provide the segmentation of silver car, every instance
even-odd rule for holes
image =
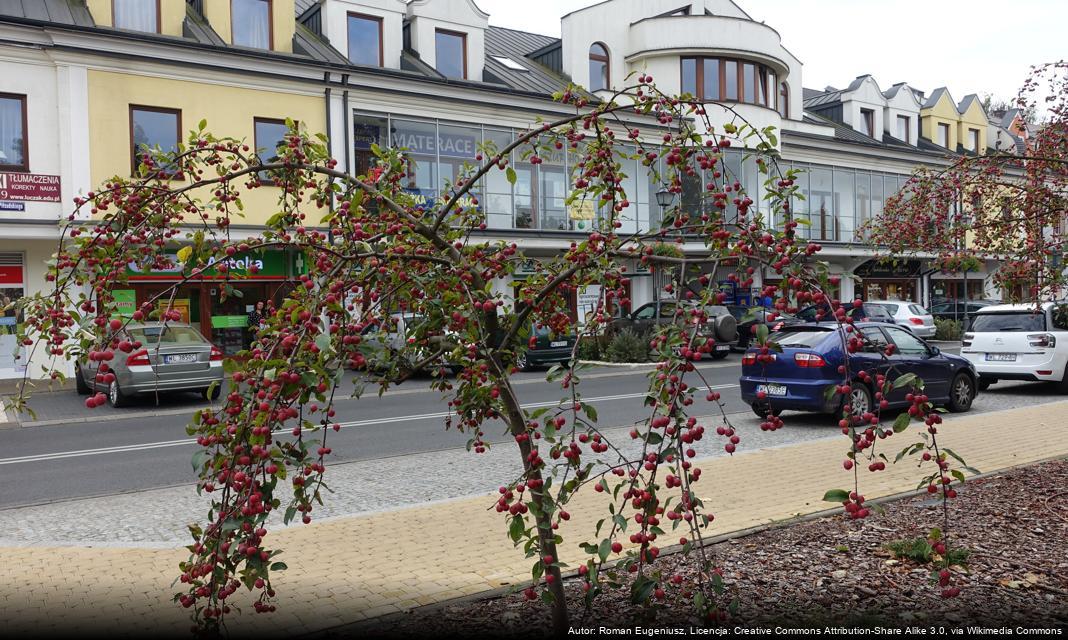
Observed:
[[[100,373],[99,364],[83,356],[76,364],[75,378],[78,392],[82,395],[103,391],[112,406],[121,407],[134,395],[159,391],[194,391],[204,394],[211,388],[211,400],[218,399],[224,377],[223,352],[207,340],[194,328],[186,324],[169,322],[165,323],[153,323],[129,324],[119,332],[119,341],[140,342],[141,346],[128,354],[116,349],[105,373]]]
[[[868,300],[866,304],[878,305],[886,309],[893,318],[894,322],[909,329],[917,336],[923,338],[933,338],[936,333],[936,328],[932,314],[919,304],[910,301],[890,300]]]

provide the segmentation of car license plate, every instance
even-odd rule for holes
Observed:
[[[762,384],[757,387],[758,392],[764,391],[769,396],[787,396],[787,389],[786,385],[774,384]]]
[[[1005,361],[1012,362],[1016,361],[1016,353],[986,353],[986,361]]]
[[[550,347],[554,348],[559,347],[566,347],[567,345],[567,341],[555,341],[550,343]]]
[[[193,363],[197,361],[197,354],[193,353],[194,354],[182,354],[168,355],[164,356],[164,364],[170,364]]]
[[[715,350],[718,351],[729,351],[731,345],[727,344],[719,344],[715,346]]]

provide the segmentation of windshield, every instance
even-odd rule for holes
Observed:
[[[774,333],[769,336],[769,340],[778,344],[783,347],[794,347],[811,348],[817,346],[833,333],[832,329],[816,328],[804,328],[802,329],[788,330]]]
[[[1029,311],[1022,311],[1018,312],[982,313],[975,316],[970,331],[977,332],[1040,331],[1046,330],[1045,317],[1043,313],[1036,313]]]
[[[881,308],[887,311],[891,315],[897,315],[899,307],[897,304],[887,303],[869,303],[869,307],[870,306],[874,308]]]
[[[132,328],[128,332],[133,339],[140,342],[144,345],[167,344],[202,344],[206,342],[199,332],[187,327],[163,326]]]

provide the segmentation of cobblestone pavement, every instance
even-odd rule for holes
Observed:
[[[290,569],[276,577],[278,613],[267,616],[251,615],[247,594],[240,592],[232,599],[247,612],[230,620],[231,634],[276,637],[319,630],[529,580],[529,563],[507,538],[502,517],[488,508],[493,497],[483,495],[288,528],[270,535]],[[78,631],[119,637],[188,629],[188,614],[170,601],[177,562],[187,554],[182,549],[108,548],[97,545],[76,547],[0,547],[0,598],[7,632],[43,634]],[[845,449],[842,439],[820,438],[807,442],[763,449],[746,455],[697,460],[705,475],[695,489],[716,518],[708,533],[716,535],[823,510],[829,505],[820,500],[826,488],[847,488],[852,476],[840,467]],[[970,465],[987,472],[1068,454],[1067,424],[1063,419],[1068,402],[953,417],[941,429],[941,442],[965,456]],[[605,495],[585,491],[567,505],[572,517],[566,526],[567,543],[560,548],[561,561],[574,564],[584,558],[576,543],[595,539],[594,524],[606,512]],[[918,470],[911,464],[892,465],[884,472],[862,475],[863,492],[871,499],[914,489]],[[176,509],[163,492],[146,492],[155,510]],[[81,515],[125,524],[126,514],[112,512]],[[895,436],[890,451],[917,439],[915,426],[905,435]],[[421,468],[419,474],[444,479],[446,474]]]
[[[0,510],[0,546],[79,546],[167,548],[189,542],[187,525],[206,517],[210,501],[207,495],[198,497],[191,484],[173,487]],[[316,521],[438,502],[490,492],[514,478],[521,471],[514,447],[508,444],[493,446],[488,453],[481,455],[455,449],[328,466],[326,483],[335,492],[324,497],[325,504],[314,512]],[[824,439],[838,439],[844,447],[846,442],[825,416],[789,414],[785,428],[771,433],[759,431],[759,421],[749,413],[729,415],[741,438],[736,457],[765,449]],[[1054,399],[1042,385],[1001,385],[977,397],[974,413],[1049,402]],[[700,423],[712,426],[704,440],[694,445],[700,457],[722,457],[724,442],[713,433],[723,418],[714,416],[703,419]],[[606,431],[627,455],[633,455],[637,448],[622,428]],[[282,526],[280,513],[274,526]]]

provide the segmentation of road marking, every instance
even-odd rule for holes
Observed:
[[[188,439],[165,441],[61,452],[0,459],[0,465],[9,465],[22,463],[50,461],[78,457],[120,453],[194,444],[196,439]],[[414,421],[446,417],[453,414],[447,412],[432,413],[344,422],[340,423],[342,428],[366,426],[380,424]],[[638,398],[648,396],[647,392],[583,398],[582,401],[588,404],[617,400]],[[523,404],[522,407],[526,409],[557,406],[565,401],[548,401]],[[713,390],[739,387],[736,383],[710,386]],[[284,429],[278,433],[287,433]],[[305,428],[305,432],[312,431]]]

